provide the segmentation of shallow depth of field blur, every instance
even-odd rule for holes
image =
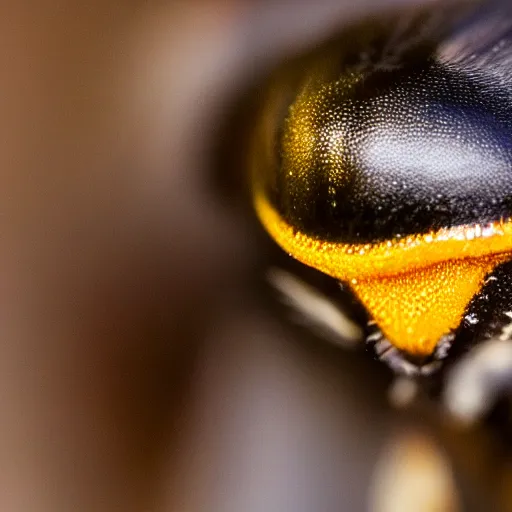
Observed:
[[[333,346],[297,339],[297,332],[265,307],[251,287],[264,256],[251,233],[251,222],[225,203],[211,185],[213,150],[223,132],[226,114],[238,98],[280,60],[321,39],[356,16],[414,0],[316,1],[191,0],[186,2],[20,0],[1,7],[0,224],[1,319],[0,390],[0,509],[14,511],[351,512],[499,510],[502,474],[489,474],[468,462],[479,438],[465,432],[443,430],[429,410],[402,410],[389,404],[408,392],[399,386],[390,392],[390,374],[376,363]]]

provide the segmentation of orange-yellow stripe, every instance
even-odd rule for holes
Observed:
[[[478,258],[510,252],[512,248],[512,220],[508,220],[484,225],[463,226],[444,229],[426,234],[414,235],[374,244],[349,244],[319,240],[305,234],[293,227],[284,220],[260,191],[255,190],[254,202],[257,213],[264,227],[280,246],[292,256],[307,265],[315,268],[339,280],[349,281],[399,273],[417,268],[429,266],[448,260]]]

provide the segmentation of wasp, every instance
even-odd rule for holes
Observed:
[[[448,358],[460,355],[487,340],[511,338],[512,292],[512,6],[504,2],[431,4],[425,8],[375,15],[355,23],[313,51],[288,61],[272,75],[254,133],[250,161],[252,200],[257,216],[268,234],[289,256],[339,282],[350,298],[364,309],[366,316],[362,329],[367,347],[398,372],[414,375],[434,374]]]

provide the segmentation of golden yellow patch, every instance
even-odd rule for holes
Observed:
[[[425,356],[431,354],[440,338],[458,326],[470,301],[480,290],[486,275],[498,264],[512,258],[512,222],[508,220],[483,226],[477,225],[449,228],[426,234],[414,235],[374,244],[348,244],[318,240],[300,232],[288,224],[271,205],[261,192],[256,189],[254,197],[257,214],[266,229],[279,245],[292,256],[303,263],[349,284],[393,345],[411,354]]]
[[[418,356],[427,356],[432,353],[441,337],[458,327],[468,304],[481,287],[486,275],[493,270],[496,264],[502,262],[506,257],[502,255],[477,260],[469,259],[441,262],[428,267],[381,278],[372,278],[352,285],[353,290],[371,314],[388,339],[399,349]]]

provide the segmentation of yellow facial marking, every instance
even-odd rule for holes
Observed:
[[[495,257],[489,257],[478,260],[468,259],[442,262],[425,268],[381,278],[372,278],[352,285],[353,290],[371,314],[376,322],[395,347],[417,356],[427,356],[432,353],[441,337],[458,327],[468,304],[481,287],[486,275],[493,270],[496,264],[503,262],[507,257],[502,255]]]
[[[257,213],[264,227],[280,246],[292,256],[303,263],[349,284],[393,345],[411,354],[426,356],[432,353],[441,337],[457,327],[462,320],[466,308],[471,300],[480,290],[486,276],[499,264],[512,258],[512,220],[482,226],[478,225],[449,228],[426,234],[414,235],[374,244],[348,244],[318,240],[295,229],[286,222],[259,191],[255,189],[254,199]]]
[[[255,196],[255,205],[257,213],[264,227],[280,246],[298,260],[335,278],[344,281],[400,273],[407,269],[412,269],[429,266],[447,260],[467,258],[478,258],[512,251],[512,220],[483,226],[465,226],[441,230],[426,234],[414,235],[374,244],[348,244],[319,240],[304,234],[289,225],[270,204],[264,196],[256,191]]]

